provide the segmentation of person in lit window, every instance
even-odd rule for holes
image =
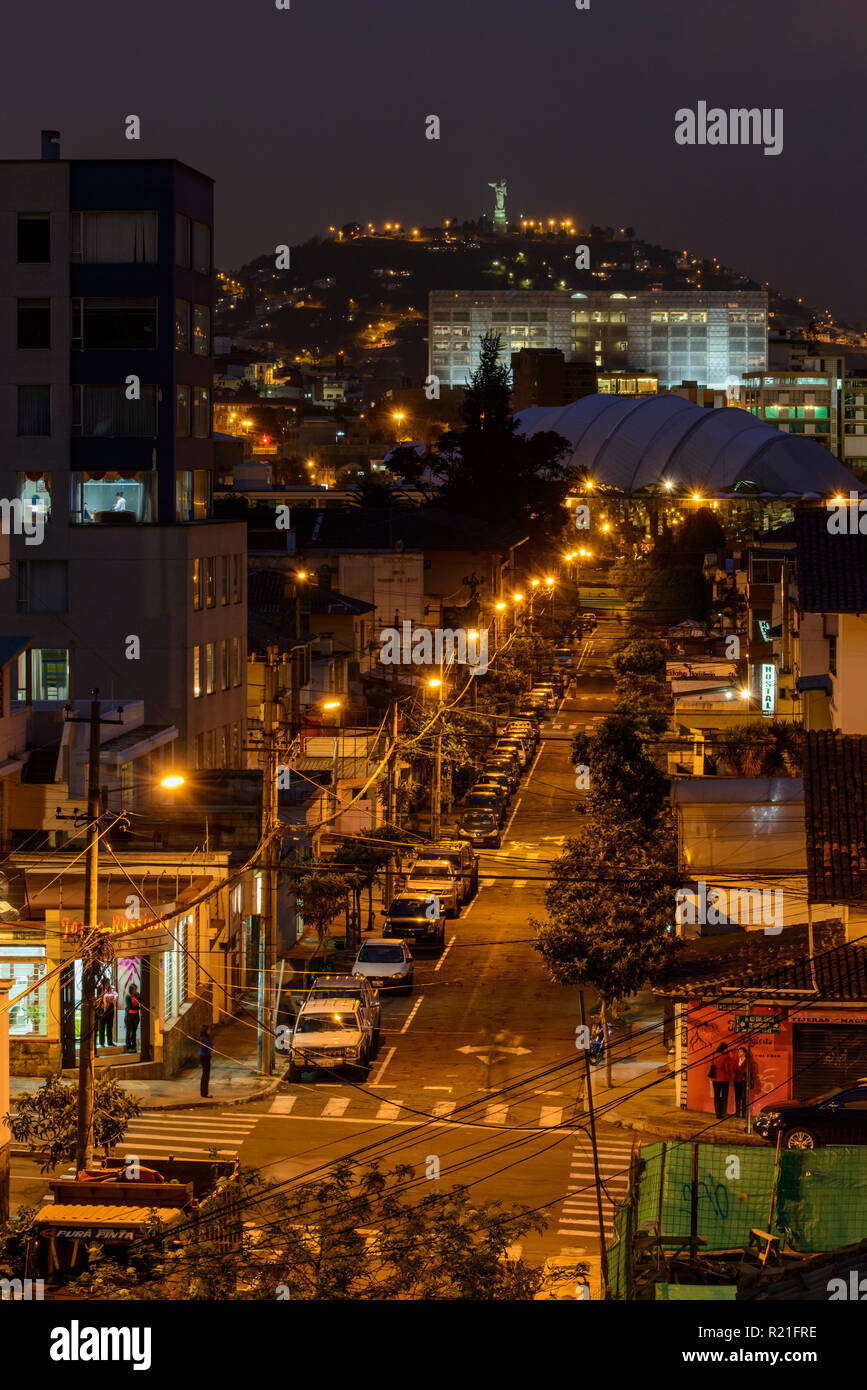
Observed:
[[[93,515],[86,501],[83,504],[83,520],[86,522],[93,522]]]
[[[112,510],[115,512],[121,512],[126,511],[126,500],[122,492],[118,491],[116,495],[116,500]]]

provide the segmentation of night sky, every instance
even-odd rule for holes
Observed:
[[[593,0],[585,13],[568,0],[296,0],[284,12],[270,0],[89,0],[63,5],[31,2],[5,6],[1,93],[0,158],[38,157],[40,128],[58,128],[63,157],[179,157],[217,179],[217,263],[225,269],[348,220],[426,224],[492,210],[489,180],[507,178],[509,216],[570,216],[587,224],[633,225],[643,238],[718,259],[846,318],[867,319],[863,249],[867,199],[864,172],[864,77],[867,43],[864,0],[661,0]],[[755,147],[682,148],[674,144],[674,111],[702,100],[717,106],[783,107],[784,152],[771,158]],[[132,112],[143,120],[138,144],[123,138],[123,117]],[[423,119],[433,113],[442,119],[441,141],[425,140]]]

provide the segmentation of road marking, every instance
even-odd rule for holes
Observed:
[[[376,1115],[376,1120],[393,1120],[398,1118],[401,1106],[397,1103],[387,1102],[379,1106]]]
[[[390,1047],[379,1070],[375,1081],[370,1084],[377,1085],[381,1082],[381,1079],[396,1050],[396,1047]]]
[[[453,1088],[450,1086],[441,1086],[437,1085],[435,1086],[427,1085],[422,1088],[428,1090],[442,1091],[446,1091],[450,1092]]]
[[[512,887],[516,889],[520,889],[525,887],[527,883],[527,879],[517,879],[512,881]]]
[[[508,1110],[508,1106],[494,1103],[489,1105],[485,1110],[484,1119],[486,1124],[499,1125],[505,1125]]]
[[[292,1110],[296,1103],[297,1096],[292,1095],[288,1096],[279,1096],[275,1098],[269,1109],[269,1113],[276,1114],[289,1114]]]
[[[486,878],[481,881],[480,886],[482,888],[488,888],[493,886],[495,882],[495,878]]]
[[[534,861],[540,859],[540,851],[526,853],[525,858],[529,861]]]
[[[327,1118],[332,1117],[338,1118],[344,1114],[349,1105],[349,1098],[330,1098],[327,1103],[323,1112],[323,1117]]]
[[[438,961],[434,967],[434,972],[439,971],[442,967],[448,954],[457,939],[454,935],[449,941],[443,952],[442,952]]]
[[[551,1127],[556,1127],[560,1124],[563,1113],[563,1107],[542,1106],[540,1120],[540,1127],[544,1128]]]
[[[422,994],[418,999],[411,1010],[399,1032],[403,1034],[407,1032],[409,1027],[423,1000],[424,996]]]
[[[440,1101],[435,1103],[431,1112],[433,1117],[440,1119],[448,1118],[454,1110],[456,1105],[456,1101]]]
[[[502,838],[508,835],[512,824],[522,801],[522,796],[519,796],[516,801],[508,822],[502,834]]]

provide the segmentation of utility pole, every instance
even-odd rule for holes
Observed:
[[[609,1278],[602,1199],[602,1192],[592,1090],[590,1052],[588,1044],[584,1049],[586,1099],[588,1113],[596,1192],[597,1216],[599,1230],[601,1274],[602,1278],[603,1295],[607,1298],[609,1293]],[[589,1038],[586,1022],[584,991],[580,989],[579,994],[582,1035]]]
[[[437,732],[435,736],[435,747],[434,770],[431,798],[431,837],[434,844],[440,839],[442,780],[442,727],[440,717],[443,711],[443,665],[440,661],[439,670],[439,679],[434,683],[437,689],[440,709],[437,719]]]
[[[387,765],[386,796],[386,823],[390,830],[394,824],[396,816],[397,727],[398,721],[398,705],[396,699],[392,701],[390,712],[390,732],[389,736],[391,747]],[[391,904],[393,893],[393,858],[390,854],[385,864],[384,905],[386,911]]]
[[[76,1154],[76,1172],[92,1166],[93,1154],[94,1071],[95,1063],[95,1022],[94,1001],[97,979],[95,965],[103,960],[104,933],[100,932],[98,924],[98,861],[101,807],[99,756],[101,724],[122,724],[122,718],[102,719],[98,689],[92,689],[90,716],[87,720],[69,714],[70,705],[66,707],[66,722],[88,722],[90,726],[87,797],[86,861],[81,1009],[80,1020],[78,1084],[78,1120]]]
[[[278,686],[281,661],[279,647],[268,646],[264,668],[264,683],[262,725],[263,733],[262,832],[264,844],[263,863],[266,909],[260,922],[259,941],[258,1040],[258,1070],[269,1077],[274,1073],[273,1020],[273,991],[276,968],[278,888],[278,869],[281,847],[277,834],[279,824],[278,805],[278,768],[276,727],[276,712],[278,708]]]

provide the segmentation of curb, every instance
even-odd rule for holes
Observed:
[[[744,1132],[733,1135],[726,1134],[719,1130],[707,1130],[703,1133],[675,1121],[664,1119],[656,1121],[651,1117],[622,1117],[608,1118],[607,1122],[620,1128],[639,1133],[652,1133],[660,1135],[665,1140],[671,1139],[684,1142],[696,1142],[729,1145],[735,1144],[768,1148],[767,1144],[757,1135]]]

